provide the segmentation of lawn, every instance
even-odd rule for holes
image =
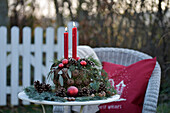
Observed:
[[[33,104],[29,105],[26,105],[22,106],[24,105],[12,107],[0,107],[0,113],[42,113],[42,110],[41,105],[38,105]],[[167,103],[163,104],[158,105],[157,112],[158,113],[170,113],[170,108],[169,110],[170,104],[169,102],[169,104]],[[52,111],[53,107],[49,105],[45,105],[46,113],[48,110],[48,113],[52,113]]]
[[[0,107],[0,113],[42,113],[42,110],[41,105],[36,105],[32,104],[30,105],[26,105],[22,106],[24,105],[12,107]],[[46,112],[48,113],[52,113],[52,106],[46,105],[45,106]]]

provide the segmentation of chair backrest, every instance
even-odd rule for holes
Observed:
[[[152,57],[144,53],[137,51],[128,49],[118,48],[94,48],[94,50],[96,53],[101,62],[103,61],[107,61],[110,62],[127,66],[141,60],[146,59],[152,58]],[[156,112],[157,105],[159,93],[160,83],[161,75],[161,71],[159,63],[157,62],[154,70],[150,78],[147,88],[144,100],[143,109],[142,113],[151,113]]]

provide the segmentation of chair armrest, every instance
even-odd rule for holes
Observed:
[[[157,62],[154,70],[150,78],[147,88],[144,100],[143,108],[142,113],[156,113],[157,108],[157,104],[159,93],[160,85],[161,73],[161,69],[159,63]]]

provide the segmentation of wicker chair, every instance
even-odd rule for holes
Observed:
[[[107,61],[110,62],[127,66],[141,60],[145,59],[152,58],[152,57],[148,55],[141,52],[136,51],[134,50],[118,48],[94,48],[94,50],[98,57],[101,62],[103,61]],[[143,108],[142,113],[156,113],[158,99],[159,93],[160,84],[161,74],[161,69],[159,63],[157,62],[154,70],[150,78],[147,88],[144,100]]]
[[[152,57],[148,55],[141,52],[136,51],[134,50],[119,48],[94,48],[92,51],[89,46],[85,46],[78,49],[78,50],[80,54],[79,54],[81,57],[90,55],[95,51],[98,57],[101,62],[104,61],[110,62],[127,66],[141,60],[145,59],[152,58]],[[142,113],[154,113],[156,112],[157,104],[159,93],[160,84],[161,72],[160,66],[158,62],[157,62],[154,70],[149,81],[146,92],[144,100],[143,109]],[[67,108],[56,106],[55,105],[54,110],[53,108],[54,113],[70,113],[71,107]]]

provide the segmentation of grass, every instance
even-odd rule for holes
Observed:
[[[167,103],[162,103],[164,104],[159,104],[158,108],[157,109],[157,113],[170,113],[170,102],[169,104]]]
[[[26,105],[11,107],[0,107],[0,113],[42,113],[42,109],[41,105],[37,105],[31,104],[33,105]],[[162,103],[164,104],[159,104],[157,109],[157,113],[170,113],[170,103],[168,104],[166,103]],[[45,109],[47,113],[52,113],[52,110],[53,106],[47,105],[45,105]]]
[[[33,104],[29,105],[23,105],[25,106],[21,105],[23,106],[8,107],[0,107],[0,113],[42,113],[42,109],[41,105],[36,105]],[[47,113],[52,113],[52,110],[53,106],[47,105],[45,105],[45,109]]]

